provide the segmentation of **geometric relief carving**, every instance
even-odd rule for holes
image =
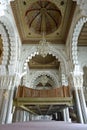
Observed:
[[[78,52],[77,54],[77,48],[78,38],[84,24],[85,23],[87,22],[87,18],[85,17],[84,17],[80,18],[80,19],[77,23],[74,29],[72,40],[72,57],[73,63],[74,65],[78,64],[78,54],[77,56]]]
[[[67,71],[68,66],[67,68],[68,64],[66,61],[66,59],[62,52],[60,51],[61,49],[60,50],[56,50],[54,46],[50,45],[49,45],[48,49],[47,47],[49,56],[51,53],[51,55],[56,57],[56,60],[57,58],[60,63],[61,70],[62,72],[60,73],[66,74],[68,70]],[[37,46],[33,46],[35,47],[31,47],[33,48],[28,50],[27,48],[27,50],[24,54],[23,59],[25,61],[21,62],[23,63],[23,67],[25,71],[27,71],[28,63],[30,60],[30,58],[31,60],[33,56],[38,55],[37,50]],[[25,84],[26,82],[26,77],[25,76],[23,77]]]
[[[39,71],[35,73],[34,73],[32,77],[32,79],[30,85],[30,86],[34,86],[34,84],[38,77],[43,76],[45,76],[50,77],[53,82],[53,86],[52,84],[53,87],[58,87],[59,86],[58,77],[55,73],[51,73],[50,71]]]
[[[2,38],[3,50],[2,65],[5,65],[3,66],[7,65],[7,66],[6,70],[8,67],[9,74],[11,70],[10,66],[14,65],[15,68],[15,62],[16,64],[15,59],[16,61],[16,54],[17,56],[16,51],[16,43],[15,45],[16,41],[15,35],[14,31],[13,26],[9,19],[7,18],[11,15],[7,13],[4,15],[7,15],[7,17],[3,16],[0,18],[0,33]],[[14,71],[13,72],[14,74]]]
[[[53,46],[49,45],[48,49],[47,47],[48,51],[47,54],[50,54],[48,55],[53,54],[51,55],[56,57],[56,60],[57,58],[60,63],[60,66],[63,73],[66,73],[67,71],[67,64],[66,60],[64,56],[60,51],[61,50],[56,50]],[[28,63],[30,59],[32,59],[33,56],[38,55],[37,51],[37,47],[36,46],[34,47],[30,50],[25,53],[27,54],[25,58],[24,56],[25,61],[24,62],[24,66],[23,66],[26,71],[27,67],[27,63]],[[30,51],[30,55],[29,53]],[[25,54],[24,53],[24,55],[25,55]]]

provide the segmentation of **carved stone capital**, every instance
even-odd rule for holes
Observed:
[[[73,84],[74,86],[72,87],[79,89],[83,87],[83,73],[80,69],[79,66],[75,66],[75,68],[73,72],[71,73],[72,75]]]

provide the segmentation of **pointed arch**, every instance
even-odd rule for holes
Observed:
[[[48,71],[40,71],[38,72],[37,72],[34,74],[30,83],[30,86],[34,86],[34,82],[39,76],[46,75],[50,77],[51,77],[55,84],[53,85],[56,87],[60,86],[59,85],[58,78],[57,80],[58,76],[56,76],[50,72]]]
[[[87,18],[85,17],[81,17],[83,18],[80,18],[76,24],[76,25],[73,32],[72,41],[72,57],[73,65],[77,65],[78,63],[78,56],[77,47],[79,35],[82,29],[83,25],[87,22]]]
[[[48,53],[49,54],[51,54],[56,57],[56,60],[57,58],[60,63],[62,73],[67,74],[68,72],[68,68],[67,70],[68,66],[67,59],[64,55],[60,50],[56,50],[52,45],[49,45],[48,49],[47,47]],[[37,48],[36,46],[33,47],[31,47],[33,48],[28,50],[27,48],[27,52],[26,52],[24,57],[22,58],[24,58],[22,64],[24,70],[27,70],[27,62],[29,62],[30,58],[31,60],[33,56],[38,55]]]

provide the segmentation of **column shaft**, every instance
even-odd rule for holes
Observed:
[[[1,124],[5,124],[6,115],[8,103],[8,90],[5,90],[3,98],[3,102],[2,105],[0,118],[2,118],[0,120]]]
[[[5,123],[11,123],[12,121],[12,108],[13,98],[14,90],[12,89],[13,90],[8,90],[10,91],[9,96],[8,108],[7,111]]]
[[[79,89],[79,94],[80,100],[82,111],[84,122],[85,123],[87,123],[87,112],[85,100],[83,92],[83,91],[82,87],[80,91]]]
[[[76,98],[77,110],[80,123],[84,123],[82,114],[80,102],[78,92],[77,88],[75,88],[75,94]]]

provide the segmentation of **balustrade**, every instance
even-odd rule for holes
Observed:
[[[24,86],[20,86],[18,87],[18,91],[16,97],[16,98],[25,97],[42,97],[40,98],[49,97],[70,97],[70,93],[69,86],[65,87],[67,86],[63,86],[56,88],[48,90],[38,90],[30,88],[28,88]]]

